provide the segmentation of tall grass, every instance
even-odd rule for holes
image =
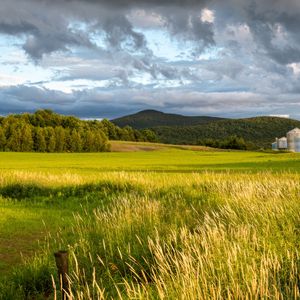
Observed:
[[[9,279],[1,284],[0,291],[3,299],[20,299],[44,297],[60,298],[60,290],[54,265],[53,252],[60,249],[68,249],[70,258],[70,299],[300,299],[300,271],[299,235],[300,227],[300,176],[290,173],[274,174],[270,173],[248,174],[237,173],[219,174],[206,172],[201,174],[171,174],[114,172],[92,177],[68,174],[63,176],[21,172],[10,172],[9,177],[0,176],[0,193],[8,199],[18,198],[20,202],[40,196],[52,197],[54,202],[71,202],[70,207],[75,206],[72,225],[66,228],[63,223],[57,234],[48,236],[42,253],[27,261],[24,266],[15,270]],[[8,187],[18,184],[20,191],[17,196],[11,192]]]

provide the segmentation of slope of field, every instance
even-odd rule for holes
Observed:
[[[150,128],[160,126],[188,126],[195,125],[204,124],[221,120],[224,118],[211,117],[205,116],[185,116],[177,114],[169,114],[154,110],[145,110],[134,114],[115,119],[111,121],[118,126],[123,127],[127,125],[133,128],[138,129]]]
[[[179,145],[165,144],[159,143],[139,142],[117,141],[111,141],[109,142],[111,146],[110,148],[111,152],[132,152],[147,151],[151,151],[177,149],[185,150],[202,151],[212,151],[216,152],[219,151],[223,151],[220,149],[216,149],[209,147],[202,146],[188,145]]]
[[[180,144],[196,144],[200,141],[206,139],[213,139],[222,140],[231,135],[236,135],[243,138],[248,142],[252,142],[255,146],[260,147],[270,148],[272,143],[275,139],[275,137],[280,137],[285,136],[288,131],[296,127],[300,127],[300,121],[274,117],[255,117],[255,118],[232,120],[224,120],[196,126],[161,127],[156,127],[152,128],[157,135],[161,142],[165,143]]]
[[[61,298],[53,254],[57,250],[65,249],[69,251],[70,267],[70,282],[72,299],[220,299],[296,299],[300,297],[299,236],[300,155],[290,153],[230,152],[196,151],[163,146],[159,149],[129,152],[64,154],[20,153],[0,153],[0,300]]]

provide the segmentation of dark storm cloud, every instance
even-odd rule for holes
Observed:
[[[299,35],[300,17],[300,9],[299,4],[296,0],[278,1],[270,0],[262,1],[242,1],[232,0],[223,2],[214,0],[158,1],[154,0],[128,1],[123,0],[103,1],[89,1],[77,0],[49,1],[26,0],[22,1],[12,0],[3,0],[0,5],[0,32],[15,35],[19,34],[25,36],[24,50],[34,59],[39,59],[45,54],[60,50],[67,50],[69,46],[95,47],[88,34],[89,29],[105,31],[107,41],[111,47],[122,48],[122,43],[129,42],[134,50],[139,49],[145,49],[147,43],[143,34],[134,30],[133,26],[126,16],[131,10],[139,8],[154,12],[161,16],[164,23],[165,28],[169,30],[170,34],[180,39],[197,42],[196,50],[201,51],[206,47],[215,44],[213,25],[200,19],[201,9],[207,6],[213,8],[220,17],[218,22],[224,24],[231,22],[244,22],[248,24],[256,40],[275,61],[284,64],[300,60],[300,39]],[[273,40],[279,23],[291,39],[291,43],[282,47],[273,44]],[[87,30],[75,30],[70,26],[73,21],[86,22]]]
[[[22,48],[34,59],[39,59],[45,54],[61,50],[65,51],[72,46],[95,47],[88,33],[94,30],[105,32],[106,40],[110,47],[120,49],[125,48],[129,51],[134,51],[138,49],[142,49],[147,52],[147,42],[143,34],[135,30],[128,18],[128,13],[135,9],[142,9],[155,13],[160,16],[164,26],[174,38],[195,42],[195,49],[196,53],[215,43],[213,24],[203,22],[200,17],[201,8],[208,7],[214,9],[218,18],[217,22],[223,26],[229,23],[235,24],[244,23],[248,24],[258,46],[262,49],[273,59],[282,65],[300,60],[300,38],[299,34],[300,20],[300,12],[299,1],[295,0],[238,1],[234,0],[225,1],[213,0],[159,1],[154,0],[128,1],[123,0],[103,1],[64,0],[60,1],[16,0],[3,0],[0,5],[0,32],[12,35],[21,35],[26,38]],[[275,37],[286,34],[288,40],[286,45],[276,45]],[[87,27],[83,29],[74,29],[71,25],[76,21],[85,23]],[[283,32],[277,32],[279,27]]]
[[[62,3],[67,3],[65,4],[77,2],[90,3],[107,7],[122,9],[126,8],[139,7],[154,7],[152,6],[161,7],[167,7],[172,6],[172,7],[176,6],[181,8],[190,7],[198,7],[200,4],[203,5],[209,2],[208,0],[114,0],[110,1],[104,0],[55,0],[51,2]],[[49,0],[44,0],[45,3]],[[35,0],[38,1],[40,0]]]
[[[5,99],[22,102],[23,103],[34,103],[56,105],[54,104],[61,105],[68,105],[72,104],[76,102],[74,95],[61,92],[62,91],[49,90],[49,89],[23,85],[17,85],[19,86],[14,86],[0,89],[1,93],[3,99]]]
[[[155,11],[163,17],[166,26],[174,36],[181,36],[188,40],[198,41],[203,46],[213,43],[213,33],[209,24],[203,23],[197,15],[190,17],[190,13],[195,5],[200,9],[206,2],[192,1],[75,1],[46,1],[26,0],[22,1],[12,0],[3,0],[0,5],[0,32],[13,35],[21,35],[25,36],[25,42],[23,48],[32,58],[39,59],[45,54],[60,50],[66,50],[70,46],[75,46],[94,47],[88,32],[98,31],[104,32],[106,36],[106,40],[110,47],[120,49],[129,45],[131,50],[143,49],[146,50],[146,41],[143,34],[133,29],[133,25],[128,19],[127,14],[133,9],[138,7],[145,8]],[[83,22],[87,26],[85,30],[72,28],[73,22]]]
[[[7,34],[21,37],[25,39],[23,47],[27,54],[34,59],[40,59],[45,54],[60,50],[67,50],[67,46],[74,46],[95,47],[92,42],[91,42],[87,33],[83,31],[70,28],[70,24],[63,14],[59,11],[59,7],[52,9],[45,4],[41,3],[35,3],[35,1],[9,1],[3,0],[0,4],[0,32]]]
[[[291,113],[298,108],[299,95],[300,65],[290,65],[300,62],[300,0],[202,0],[130,0],[2,0],[0,4],[0,33],[16,37],[27,55],[38,65],[46,69],[56,68],[52,79],[60,82],[80,79],[107,82],[106,88],[88,88],[70,93],[66,93],[35,85],[28,85],[0,88],[0,112],[17,111],[20,107],[26,110],[43,107],[52,108],[60,112],[73,113],[80,116],[115,116],[118,110],[123,114],[145,108],[153,108],[176,112],[180,111],[195,114],[214,114],[234,112],[240,114],[284,111]],[[183,60],[155,56],[150,47],[146,32],[147,29],[159,29],[168,35],[172,41],[179,42],[181,47],[186,49]],[[202,10],[208,8],[214,15],[214,20],[210,21],[202,17]],[[144,83],[138,82],[137,78],[147,79]],[[58,57],[56,62],[53,57]]]
[[[197,115],[207,115],[250,116],[254,114],[265,115],[274,112],[280,113],[283,108],[296,118],[300,117],[295,112],[298,106],[297,96],[293,95],[277,95],[272,98],[272,108],[269,104],[270,98],[263,94],[256,94],[249,92],[220,92],[205,93],[196,90],[192,91],[186,89],[182,90],[178,89],[158,89],[144,88],[142,93],[139,89],[125,89],[119,88],[114,90],[109,88],[103,89],[96,88],[68,93],[39,88],[24,86],[20,86],[13,88],[0,88],[0,99],[1,113],[33,111],[37,109],[46,108],[51,108],[58,112],[68,114],[73,114],[80,117],[109,118],[114,118],[129,113],[148,108],[157,109],[168,112],[179,112],[184,114]],[[284,99],[288,100],[288,104],[282,100]]]
[[[300,14],[292,15],[288,15],[285,13],[276,12],[276,15],[272,10],[270,17],[267,12],[263,13],[262,12],[258,13],[253,9],[249,10],[249,17],[251,17],[248,23],[253,34],[258,44],[266,50],[269,56],[279,63],[282,64],[286,64],[300,61],[300,41],[299,32],[295,33],[294,28],[295,22],[300,29]],[[287,38],[286,43],[282,40],[280,44],[276,44],[276,38],[281,39],[284,37]]]
[[[226,24],[247,24],[252,34],[257,47],[257,56],[265,54],[281,65],[300,61],[300,35],[299,31],[300,25],[300,2],[297,0],[269,0],[259,1],[261,0],[242,1],[238,0],[220,1],[215,0],[211,2],[216,9],[217,19],[220,27]]]

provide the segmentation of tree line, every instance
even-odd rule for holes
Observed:
[[[146,141],[155,142],[157,139],[155,134],[150,130],[142,130],[144,131],[135,130],[128,126],[124,128],[120,128],[107,120],[99,121],[84,121],[72,116],[63,116],[55,113],[50,110],[40,110],[32,114],[27,114],[11,115],[0,118],[0,151],[31,152],[101,152],[110,150],[109,140],[142,141]]]
[[[196,143],[199,145],[206,146],[214,148],[225,149],[248,150],[246,149],[250,150],[255,149],[253,145],[249,143],[246,143],[244,139],[235,135],[227,137],[223,140],[218,140],[209,138],[207,139],[200,140]]]

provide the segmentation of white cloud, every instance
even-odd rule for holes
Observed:
[[[159,29],[164,26],[164,20],[161,15],[153,11],[147,11],[144,9],[133,9],[127,16],[129,20],[130,20],[134,27],[145,29],[151,28],[151,29],[155,28]]]
[[[300,63],[292,63],[290,64],[286,65],[293,70],[294,75],[299,76],[300,74]]]
[[[215,19],[215,16],[213,11],[206,8],[204,8],[203,10],[202,8],[201,15],[201,21],[204,22],[213,23]]]
[[[26,81],[26,79],[22,77],[16,76],[11,75],[3,74],[0,73],[0,87],[10,86],[24,84]]]
[[[288,114],[270,114],[269,116],[273,117],[286,118],[288,118],[286,119],[290,118],[290,115]]]

